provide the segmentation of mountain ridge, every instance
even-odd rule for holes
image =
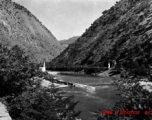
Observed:
[[[133,61],[134,61],[136,57],[140,57],[137,55],[142,54],[142,53],[140,49],[142,45],[143,47],[145,52],[150,40],[152,32],[151,24],[150,20],[152,19],[151,15],[152,9],[152,1],[150,0],[144,0],[146,1],[138,0],[121,0],[108,10],[104,11],[102,16],[97,19],[76,42],[72,44],[58,56],[52,61],[53,64],[60,65],[64,65],[73,66],[77,65],[98,66],[105,67],[107,66],[109,61],[113,61],[114,59],[117,63],[126,64],[124,59],[130,59],[128,58],[132,56]],[[137,51],[137,53],[134,52]]]
[[[59,41],[62,45],[64,48],[65,49],[71,44],[75,42],[79,37],[80,36],[74,36],[66,40],[61,40]]]
[[[75,36],[71,37],[69,39],[61,40],[60,39],[60,43],[66,44],[70,44],[76,41],[80,36]]]
[[[22,49],[24,49],[27,54],[29,55],[32,62],[39,63],[43,61],[44,59],[47,61],[49,61],[58,55],[62,52],[63,48],[50,31],[28,10],[24,7],[10,0],[0,0],[0,7],[1,5],[0,14],[0,24],[1,28],[0,32],[1,36],[0,35],[1,40],[0,41],[2,44],[6,44],[9,47],[11,47],[15,45],[19,45]]]

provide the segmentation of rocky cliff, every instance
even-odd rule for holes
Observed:
[[[79,65],[102,66],[107,66],[107,62],[115,60],[117,62],[126,65],[131,61],[137,61],[137,64],[141,64],[145,61],[149,60],[150,56],[150,48],[152,48],[150,44],[152,39],[152,0],[121,0],[108,10],[104,11],[102,16],[95,21],[77,41],[69,46],[65,51],[52,61],[53,62],[57,64],[68,65]],[[127,62],[125,61],[128,60]]]
[[[41,62],[45,59],[47,61],[55,57],[60,54],[60,53],[63,49],[61,45],[52,34],[32,13],[22,6],[10,0],[0,0],[0,42],[9,46],[10,47],[16,45],[18,45],[26,51],[26,52],[30,57],[33,62]]]

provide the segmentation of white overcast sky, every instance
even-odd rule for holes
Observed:
[[[28,9],[30,11],[47,27],[58,40],[68,39],[69,38],[74,36],[78,36],[82,35],[85,31],[96,19],[102,15],[102,11],[109,9],[110,7],[114,5],[116,1],[120,1],[118,0],[12,0],[22,5]]]

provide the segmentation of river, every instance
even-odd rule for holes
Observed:
[[[81,110],[82,112],[79,118],[81,118],[83,120],[97,120],[94,116],[93,118],[92,112],[98,109],[102,109],[105,110],[113,106],[115,102],[119,101],[119,97],[116,94],[120,92],[117,90],[117,86],[116,86],[112,84],[114,79],[111,77],[105,77],[90,75],[78,74],[74,73],[56,72],[50,72],[57,79],[69,82],[75,83],[77,87],[70,87],[62,88],[63,90],[67,92],[68,95],[74,95],[74,97],[76,101],[80,101],[75,108],[75,110]]]

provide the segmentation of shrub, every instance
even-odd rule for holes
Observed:
[[[75,116],[76,117],[81,113],[79,112],[75,112],[74,109],[75,105],[79,102],[74,102],[73,98],[72,96],[68,97],[64,96],[63,92],[62,92],[58,89],[54,88],[53,86],[49,88],[42,88],[40,85],[40,83],[38,83],[35,88],[31,87],[26,91],[21,94],[21,95],[14,99],[12,101],[9,105],[9,112],[13,119],[18,120],[59,120],[67,119],[68,120],[75,120]]]
[[[0,97],[4,97],[2,98],[7,101],[8,110],[11,116],[14,120],[49,120],[47,119],[54,120],[63,120],[64,118],[68,120],[74,120],[76,116],[77,116],[81,113],[79,112],[75,112],[74,109],[75,105],[79,102],[74,102],[74,100],[72,96],[68,97],[65,96],[62,91],[51,86],[51,88],[42,88],[40,84],[42,82],[34,78],[42,78],[48,79],[53,82],[53,79],[49,74],[40,72],[38,69],[38,66],[30,62],[28,58],[22,49],[19,48],[19,46],[15,46],[9,50],[6,46],[0,45]]]
[[[14,46],[13,48],[9,49],[2,45],[0,45],[0,80],[0,97],[11,96],[16,96],[23,92],[26,88],[29,83],[30,78],[32,78],[36,73],[37,68],[36,65],[33,64],[28,62],[28,57],[26,56],[25,55],[24,51],[19,48],[18,46]]]
[[[152,107],[152,103],[151,99],[152,97],[151,92],[150,94],[147,90],[141,89],[143,88],[136,82],[140,80],[137,78],[135,79],[127,79],[121,80],[123,81],[121,85],[120,84],[120,88],[122,92],[120,95],[121,99],[119,103],[118,101],[113,108],[110,110],[114,112],[112,115],[105,115],[101,114],[101,110],[98,114],[98,120],[151,120],[151,114],[147,113],[149,114],[145,113],[148,111],[151,111]],[[140,113],[136,115],[135,114],[125,115],[121,115],[120,112],[121,110],[130,111],[140,111]],[[123,86],[124,83],[127,83],[128,87]],[[132,87],[132,83],[137,83],[133,86]],[[118,111],[118,114],[114,113],[117,111]]]

